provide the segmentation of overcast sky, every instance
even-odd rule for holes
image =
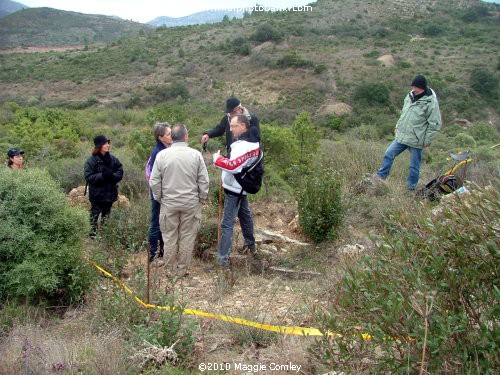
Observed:
[[[144,23],[148,22],[159,16],[180,17],[211,9],[234,9],[255,6],[256,3],[269,7],[279,8],[306,5],[315,1],[313,0],[239,0],[231,2],[227,0],[183,0],[179,1],[157,0],[16,0],[16,1],[29,7],[46,7],[89,14],[99,14],[119,17],[126,20],[131,20]]]

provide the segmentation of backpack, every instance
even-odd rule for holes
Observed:
[[[259,155],[257,160],[251,165],[247,167],[243,168],[241,172],[234,175],[235,178],[242,188],[242,193],[244,191],[250,194],[256,194],[260,189],[262,185],[264,171],[263,162],[263,152],[259,150]]]

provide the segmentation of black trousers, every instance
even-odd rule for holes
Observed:
[[[113,202],[91,201],[90,217],[91,231],[90,236],[95,235],[97,231],[99,215],[101,215],[101,225],[103,225],[107,217],[110,213]]]

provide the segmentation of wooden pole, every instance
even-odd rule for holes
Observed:
[[[146,301],[148,305],[150,302],[150,263],[149,259],[150,259],[151,246],[152,245],[148,244],[147,249],[147,290]]]
[[[217,242],[218,244],[220,243],[221,233],[221,229],[222,211],[223,206],[222,199],[222,195],[223,191],[222,186],[222,180],[220,180],[219,189],[219,203],[218,222]]]

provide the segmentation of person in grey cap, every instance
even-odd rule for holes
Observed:
[[[7,166],[12,169],[22,169],[23,167],[23,159],[24,151],[21,150],[17,148],[10,148],[7,153],[8,159]]]
[[[90,238],[95,238],[97,231],[97,225],[99,216],[101,216],[101,224],[103,224],[110,213],[112,205],[118,198],[118,183],[123,179],[123,168],[121,162],[109,152],[111,146],[111,142],[105,135],[99,135],[94,138],[94,143],[95,147],[91,155],[87,160],[84,167],[84,176],[89,188],[89,200],[91,204],[90,214],[91,230],[89,234]]]
[[[394,160],[397,156],[407,149],[410,153],[410,160],[409,171],[406,183],[408,191],[414,191],[418,183],[420,170],[422,149],[428,147],[435,136],[440,129],[442,124],[441,116],[438,101],[435,92],[429,88],[425,76],[420,74],[415,77],[411,83],[411,90],[405,98],[400,117],[395,128],[395,140],[390,144],[385,153],[380,169],[377,171],[376,176],[384,180],[388,177]]]
[[[201,139],[201,142],[204,146],[210,138],[218,137],[225,134],[226,138],[226,149],[229,158],[230,146],[234,141],[230,128],[230,118],[235,115],[242,114],[246,115],[249,118],[250,126],[260,142],[259,120],[255,115],[251,115],[246,108],[242,106],[240,100],[234,96],[227,99],[226,104],[225,114],[218,125],[211,130],[204,132]]]

